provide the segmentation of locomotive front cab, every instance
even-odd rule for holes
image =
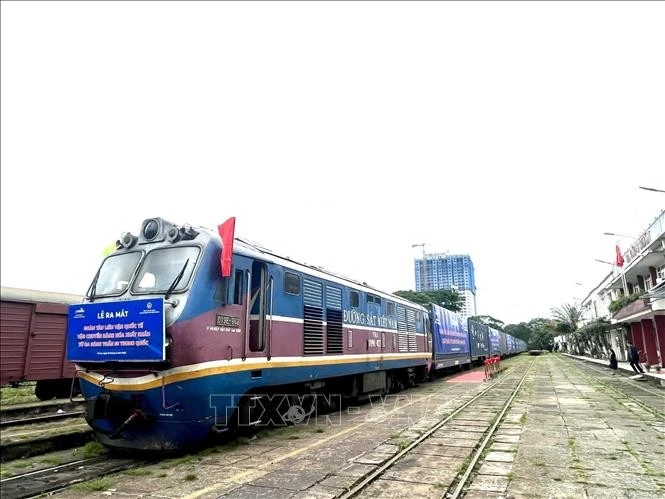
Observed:
[[[87,402],[86,418],[92,427],[107,438],[113,439],[152,424],[166,406],[163,400],[163,387],[148,390],[139,388],[148,379],[156,380],[163,371],[173,367],[170,352],[173,339],[169,331],[184,311],[205,251],[211,240],[210,235],[196,230],[187,225],[180,227],[160,218],[152,218],[143,221],[138,237],[126,231],[116,243],[114,252],[104,259],[88,290],[84,303],[70,308],[67,353],[68,359],[77,364],[83,392]]]

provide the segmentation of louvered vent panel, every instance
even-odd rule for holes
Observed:
[[[328,354],[339,354],[343,353],[343,341],[342,318],[342,310],[333,310],[329,308],[327,310],[327,335],[326,350]]]
[[[406,321],[411,324],[416,322],[415,317],[415,311],[408,309],[406,311]]]
[[[414,334],[409,334],[408,339],[408,351],[413,352],[417,351],[417,346],[416,335]]]
[[[398,348],[399,352],[408,352],[408,335],[405,333],[398,333]]]
[[[342,292],[341,288],[337,288],[328,286],[326,288],[326,307],[329,309],[342,310]]]
[[[320,308],[305,306],[304,307],[304,354],[309,355],[322,354],[324,353],[323,332],[323,322],[322,311]]]
[[[402,322],[406,322],[406,312],[405,307],[397,305],[397,320]]]
[[[304,307],[304,355],[319,355],[324,353],[323,320],[323,311],[322,307],[323,297],[323,293],[322,284],[305,279],[303,283]]]
[[[322,284],[305,279],[303,285],[304,304],[310,306],[315,307],[322,308]]]

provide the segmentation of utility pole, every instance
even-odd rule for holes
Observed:
[[[423,287],[422,291],[427,291],[428,286],[427,265],[426,255],[425,248],[425,243],[421,243],[419,244],[412,244],[412,248],[418,247],[422,247],[423,263],[421,269],[421,275],[423,279]]]

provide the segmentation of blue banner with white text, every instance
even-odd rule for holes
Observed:
[[[470,354],[468,331],[466,321],[461,315],[443,308],[437,305],[432,304],[433,318],[433,322],[434,350],[436,354]]]
[[[162,298],[78,304],[69,306],[66,359],[72,362],[94,362],[127,361],[134,362],[161,361],[165,359],[165,329],[164,302]]]

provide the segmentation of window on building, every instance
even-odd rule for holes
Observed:
[[[644,279],[645,289],[645,291],[649,291],[653,286],[651,276],[649,276]]]
[[[665,264],[657,269],[657,276],[659,281],[661,281],[665,280]]]

